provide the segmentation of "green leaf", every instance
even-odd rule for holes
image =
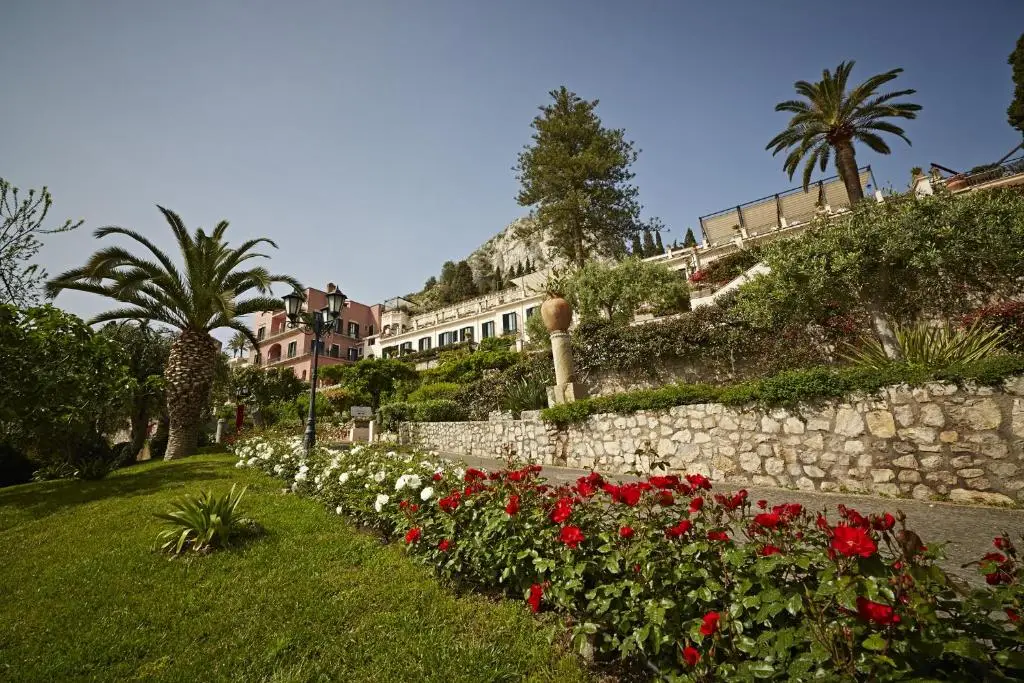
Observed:
[[[861,643],[863,647],[869,650],[876,651],[883,651],[887,646],[886,638],[885,640],[879,632],[874,632]]]
[[[944,652],[954,654],[967,659],[985,659],[985,652],[977,642],[969,638],[961,638],[945,643],[943,650]]]

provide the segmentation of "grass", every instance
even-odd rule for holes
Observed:
[[[481,596],[458,597],[438,584],[427,569],[407,559],[398,544],[386,546],[373,536],[358,531],[310,499],[280,494],[280,483],[250,470],[236,470],[229,455],[200,455],[178,462],[145,464],[122,470],[99,482],[56,481],[0,489],[0,680],[315,681],[582,681],[588,677],[579,659],[554,645],[562,627],[533,618],[521,602],[493,602]],[[151,550],[160,522],[151,516],[185,493],[226,490],[234,482],[250,487],[240,511],[264,525],[267,534],[238,547],[206,556],[172,560]]]

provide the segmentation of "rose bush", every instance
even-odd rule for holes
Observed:
[[[835,520],[793,504],[769,507],[765,501],[751,502],[745,491],[717,494],[703,475],[652,476],[638,482],[614,483],[594,472],[571,485],[553,486],[541,479],[539,466],[513,463],[496,473],[461,467],[433,456],[363,448],[337,453],[318,448],[307,458],[295,441],[254,437],[235,445],[241,467],[256,467],[290,482],[293,491],[318,497],[332,509],[401,542],[413,556],[456,582],[499,590],[524,601],[532,611],[555,610],[567,615],[575,643],[602,658],[642,662],[668,680],[981,680],[1014,679],[1024,676],[1024,570],[1010,537],[997,537],[994,550],[976,563],[986,587],[972,589],[947,576],[936,564],[942,546],[921,543],[899,515],[866,516],[840,505]]]

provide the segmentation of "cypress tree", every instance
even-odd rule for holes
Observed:
[[[684,238],[683,247],[693,247],[697,246],[697,241],[694,235],[692,228],[688,228],[686,234]]]
[[[642,256],[646,258],[658,254],[650,229],[645,229],[643,232],[642,247]]]

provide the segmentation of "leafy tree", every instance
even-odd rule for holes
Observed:
[[[495,270],[491,261],[487,258],[481,258],[479,261],[478,270],[475,279],[475,288],[479,294],[486,294],[495,291]]]
[[[655,240],[656,254],[665,254],[666,251],[663,243],[660,231],[654,233]]]
[[[639,208],[636,198],[637,190],[630,182],[634,176],[629,167],[638,158],[633,143],[625,139],[623,129],[605,129],[595,111],[598,101],[584,101],[564,87],[550,93],[553,102],[540,108],[541,112],[532,122],[533,142],[520,153],[515,171],[522,186],[517,198],[520,205],[533,207],[531,213],[535,220],[524,222],[516,232],[526,240],[547,233],[550,245],[560,256],[580,267],[594,255],[614,255],[619,252],[624,239],[635,232]]]
[[[81,226],[82,220],[73,223],[69,220],[62,225],[51,229],[43,228],[48,212],[52,204],[52,197],[45,186],[37,195],[35,189],[30,189],[26,197],[19,199],[19,190],[0,177],[0,304],[9,304],[20,307],[30,306],[38,302],[40,284],[47,278],[47,273],[32,262],[42,245],[39,236],[69,231]]]
[[[956,196],[941,195],[925,198],[890,198],[885,203],[862,202],[851,213],[820,224],[799,238],[769,246],[764,260],[772,272],[742,287],[738,306],[743,306],[751,320],[799,320],[815,322],[842,312],[866,312],[878,339],[891,359],[901,357],[889,320],[909,323],[920,317],[950,317],[962,315],[984,302],[1019,297],[1024,267],[1024,194],[1010,190],[996,190]]]
[[[786,129],[773,138],[766,147],[775,155],[783,150],[792,149],[784,162],[784,169],[791,179],[801,162],[805,160],[802,184],[806,192],[815,166],[824,172],[834,150],[837,171],[845,186],[851,203],[859,202],[863,196],[853,142],[861,142],[879,154],[889,154],[891,149],[878,133],[893,134],[910,143],[903,130],[886,119],[895,118],[914,119],[922,106],[905,102],[892,102],[897,98],[914,94],[915,90],[910,89],[877,94],[881,86],[897,78],[903,69],[895,69],[872,77],[847,91],[847,80],[855,62],[841,62],[834,73],[826,69],[818,82],[797,81],[794,87],[803,100],[787,100],[776,105],[775,110],[794,113]]]
[[[424,291],[431,289],[437,286],[438,282],[437,278],[431,275],[426,281],[423,287]]]
[[[0,375],[3,379],[3,390],[0,394],[0,444],[9,444],[25,452],[51,473],[94,477],[103,476],[113,463],[112,454],[100,435],[113,427],[123,415],[136,387],[122,349],[114,340],[97,334],[79,318],[52,306],[45,306],[20,310],[8,305],[0,305]]]
[[[642,243],[642,257],[646,258],[657,254],[657,248],[650,230],[646,228],[643,232]]]
[[[132,461],[136,459],[144,446],[148,435],[151,418],[163,412],[165,403],[163,375],[169,355],[172,341],[171,334],[166,330],[152,327],[147,324],[129,320],[121,323],[109,323],[103,327],[99,334],[103,337],[111,340],[119,346],[132,382],[132,386],[127,407],[127,417],[130,426],[129,451],[121,454],[122,461]]]
[[[292,403],[308,392],[308,384],[297,377],[292,369],[283,367],[264,369],[252,365],[232,368],[226,390],[220,398],[221,403],[234,401],[240,390],[245,390],[248,394],[245,400],[246,405],[254,410],[253,418],[258,424],[265,424],[268,410],[272,404],[280,402]],[[326,369],[339,366],[325,366],[319,370],[321,378]]]
[[[400,382],[412,380],[417,377],[416,372],[410,365],[397,359],[387,358],[380,359],[363,359],[350,366],[344,366],[340,379],[342,386],[351,389],[354,393],[368,395],[371,400],[371,406],[375,412],[380,405],[381,398],[393,392]]]
[[[642,306],[654,311],[662,312],[667,309],[686,310],[689,299],[688,286],[680,274],[670,270],[663,264],[645,262],[635,257],[629,257],[617,263],[592,261],[574,272],[567,281],[566,294],[582,320],[604,317],[619,322],[629,322]]]
[[[696,247],[698,244],[692,229],[688,227],[683,243],[683,247]]]
[[[630,239],[630,246],[629,253],[634,256],[640,258],[644,257],[644,251],[639,234],[633,234]]]
[[[270,273],[266,268],[246,264],[250,259],[267,257],[252,250],[263,242],[277,248],[273,241],[265,238],[247,240],[234,249],[223,239],[229,223],[221,220],[209,235],[201,228],[190,234],[176,213],[158,206],[172,231],[183,262],[180,269],[168,255],[138,231],[119,227],[103,227],[94,233],[97,240],[112,235],[127,236],[145,250],[139,255],[121,246],[109,246],[94,253],[83,266],[64,273],[47,283],[47,290],[52,296],[67,288],[96,294],[127,304],[94,317],[92,323],[129,319],[157,321],[180,330],[171,348],[164,379],[170,424],[165,460],[175,459],[195,452],[203,411],[207,408],[218,355],[217,345],[209,333],[223,326],[246,334],[255,347],[259,344],[242,318],[248,314],[282,308],[282,301],[269,295],[272,283],[282,282],[301,292],[301,284],[291,276]]]
[[[1024,134],[1024,33],[1018,40],[1015,48],[1009,57],[1008,62],[1012,68],[1012,77],[1014,84],[1014,95],[1007,111],[1008,121],[1011,126]]]

